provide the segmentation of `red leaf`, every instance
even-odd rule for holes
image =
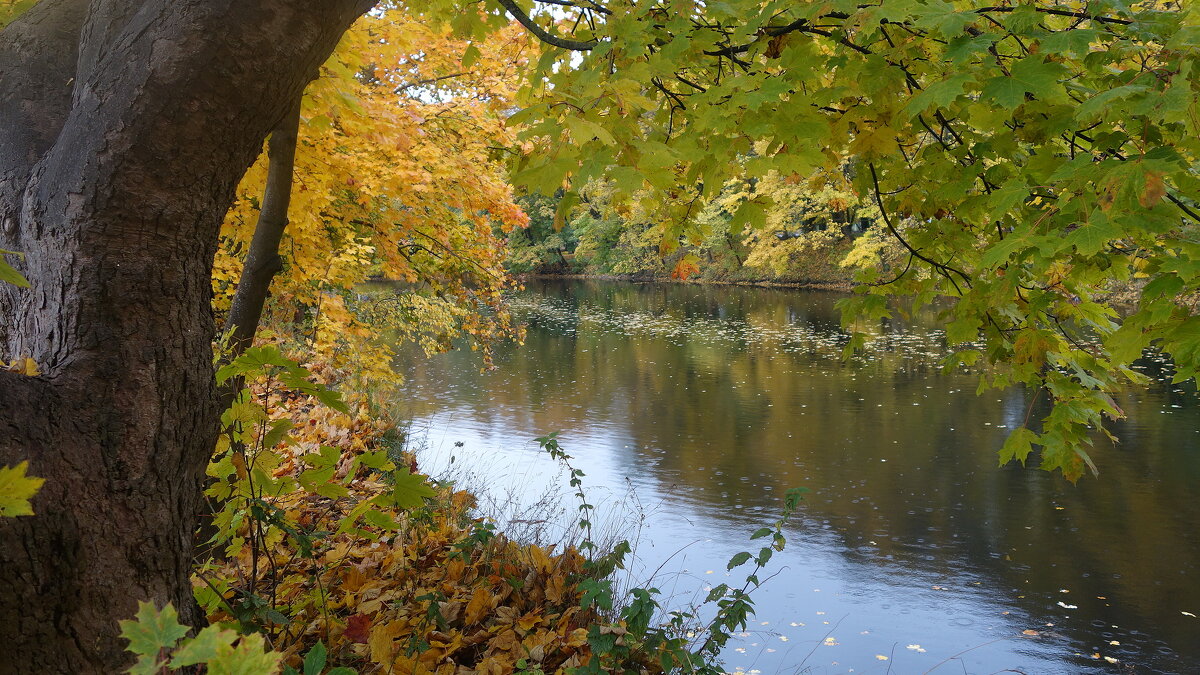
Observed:
[[[371,623],[370,617],[360,613],[349,616],[347,620],[347,626],[343,634],[344,638],[352,643],[367,643],[369,639]]]

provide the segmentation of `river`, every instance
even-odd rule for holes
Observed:
[[[407,364],[407,386],[396,416],[412,421],[423,471],[450,475],[489,495],[484,505],[513,534],[553,542],[576,509],[563,472],[531,440],[554,430],[582,471],[589,498],[604,510],[603,536],[634,539],[637,555],[625,582],[652,583],[670,608],[686,608],[718,583],[741,583],[747,568],[726,572],[726,561],[740,550],[758,551],[749,533],[775,519],[785,489],[800,485],[810,490],[796,519],[787,526],[788,545],[761,576],[773,575],[753,596],[758,614],[724,653],[726,670],[768,673],[993,673],[1007,669],[1027,673],[1198,672],[1200,658],[1200,499],[1200,412],[1194,387],[1169,384],[1169,365],[1151,358],[1139,365],[1156,384],[1117,398],[1129,417],[1110,426],[1120,445],[1099,440],[1092,454],[1102,474],[1071,484],[1060,476],[1017,465],[997,467],[997,452],[1009,430],[1042,407],[1021,390],[976,392],[978,373],[939,369],[946,348],[932,311],[881,324],[864,354],[844,362],[834,293],[714,286],[535,280],[513,302],[529,328],[525,345],[500,347],[494,372],[481,372],[478,355],[465,350]]]

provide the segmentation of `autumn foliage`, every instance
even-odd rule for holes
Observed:
[[[591,658],[588,629],[599,624],[617,639],[627,631],[618,623],[610,623],[581,600],[580,583],[587,575],[585,558],[579,551],[512,542],[470,512],[475,498],[448,485],[430,485],[410,455],[400,453],[387,437],[389,426],[372,417],[362,401],[348,403],[319,383],[342,375],[325,364],[305,370],[270,347],[250,349],[221,372],[224,376],[254,376],[254,383],[226,415],[227,429],[210,469],[209,497],[218,505],[208,546],[211,558],[198,568],[194,584],[211,622],[238,625],[242,632],[262,632],[271,648],[297,668],[319,641],[329,663],[356,668],[359,673],[512,673],[518,661],[552,672],[587,664]]]
[[[503,291],[513,283],[503,269],[503,234],[529,221],[516,203],[506,178],[502,149],[515,142],[502,114],[513,105],[515,73],[525,63],[528,40],[518,29],[501,30],[484,41],[469,43],[396,11],[361,16],[307,89],[303,100],[288,225],[279,251],[284,271],[273,280],[264,326],[297,337],[330,360],[356,364],[356,376],[377,385],[390,376],[391,349],[372,338],[393,330],[391,337],[416,342],[429,353],[448,349],[453,338],[463,335],[485,350],[495,340],[519,334],[504,306]],[[257,223],[268,160],[265,154],[245,175],[223,228],[213,281],[217,309],[227,308],[237,284],[245,253]],[[400,290],[383,302],[360,298],[351,290],[371,278],[400,282]]]

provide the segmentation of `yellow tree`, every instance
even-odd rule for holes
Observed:
[[[223,229],[213,286],[219,310],[233,305],[229,324],[243,327],[235,343],[245,344],[258,322],[257,313],[240,311],[243,293],[265,294],[265,283],[272,283],[267,323],[279,327],[301,324],[317,351],[356,359],[356,374],[384,376],[390,348],[368,339],[380,330],[368,330],[362,320],[381,321],[429,351],[447,349],[453,337],[464,333],[485,348],[498,337],[515,334],[501,296],[511,282],[503,270],[503,233],[527,223],[504,177],[501,153],[514,141],[505,122],[529,45],[520,29],[500,30],[477,44],[454,38],[445,30],[396,10],[364,16],[353,26],[291,114],[272,135],[270,158],[263,156],[245,176]],[[347,306],[345,293],[373,276],[404,282],[404,291],[365,305],[366,317]],[[253,239],[273,230],[275,234],[259,256]]]

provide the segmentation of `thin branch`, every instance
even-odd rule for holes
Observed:
[[[590,0],[586,0],[586,7],[566,0],[535,0],[536,2],[544,4],[549,4],[577,9],[584,11],[592,11],[606,15],[611,15],[612,11],[606,7]]]
[[[1125,25],[1131,25],[1134,21],[1090,14],[1083,12],[1076,12],[1049,8],[1033,7],[1035,11],[1051,15],[1093,20],[1102,23]],[[977,13],[981,14],[989,12],[994,12],[1003,13],[1015,11],[1016,7],[986,7],[973,10]]]
[[[962,271],[943,263],[938,262],[922,254],[908,243],[897,230],[889,217],[882,200],[876,170],[872,162],[867,165],[871,173],[876,201],[884,221],[889,231],[911,255],[931,265],[950,281],[961,294],[961,290],[948,272],[953,272],[961,276],[965,282],[970,283],[970,277]]]
[[[543,42],[552,46],[573,51],[590,51],[599,44],[597,40],[583,41],[567,39],[553,35],[534,22],[529,15],[522,10],[513,0],[497,0],[500,5],[533,35]]]

